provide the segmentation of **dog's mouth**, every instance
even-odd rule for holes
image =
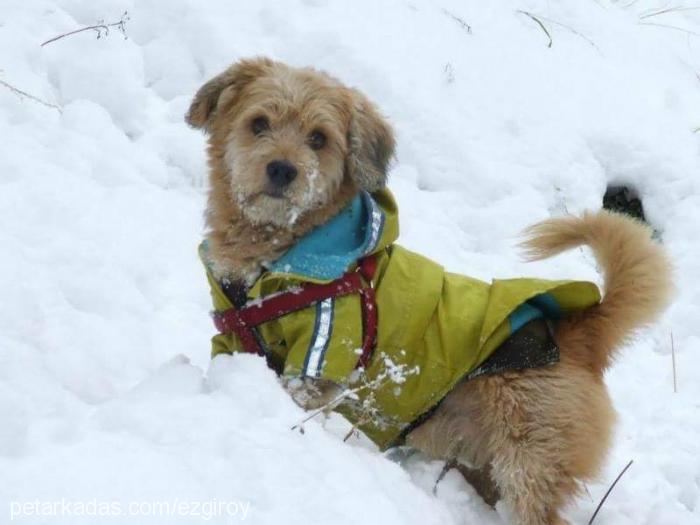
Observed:
[[[289,227],[295,224],[299,218],[310,209],[310,203],[305,201],[299,202],[298,196],[288,188],[277,188],[270,185],[246,196],[242,196],[237,200],[244,215],[252,222],[256,224],[271,224],[283,227]]]
[[[283,199],[287,198],[285,194],[284,189],[272,187],[265,190],[260,194],[275,199]]]
[[[277,201],[288,200],[289,197],[282,188],[277,188],[272,187],[259,191],[255,192],[243,197],[238,198],[241,205],[253,205],[259,198],[269,198]]]

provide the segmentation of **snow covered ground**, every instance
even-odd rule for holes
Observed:
[[[303,417],[261,361],[248,355],[209,361],[209,297],[195,250],[201,237],[205,184],[204,137],[183,124],[183,115],[197,86],[239,58],[259,54],[327,70],[375,99],[396,128],[400,150],[390,180],[401,206],[402,244],[445,263],[446,268],[485,278],[523,275],[598,279],[590,254],[581,251],[538,264],[521,264],[513,245],[525,225],[550,215],[599,207],[607,184],[632,183],[677,265],[678,296],[665,318],[629,348],[607,378],[620,418],[613,450],[602,478],[567,513],[572,523],[586,523],[611,481],[631,458],[634,462],[595,520],[599,525],[700,524],[700,183],[700,43],[700,12],[655,0],[380,1],[88,0],[1,0],[0,31],[0,523],[145,523],[262,523],[505,524],[504,509],[490,510],[454,471],[432,492],[441,465],[413,457],[401,467],[358,438],[342,443],[347,427],[339,418],[307,424],[304,435],[289,429]],[[100,20],[116,22],[128,10],[127,39],[115,28],[98,40],[91,30],[39,47],[47,39]],[[674,334],[678,392],[674,394],[670,334]],[[44,104],[12,90],[10,86],[41,99]]]

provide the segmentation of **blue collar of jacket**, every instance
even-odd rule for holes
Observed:
[[[377,246],[382,235],[385,219],[384,212],[370,194],[363,191],[358,195],[340,212],[331,220],[308,233],[283,255],[278,259],[265,267],[268,271],[280,274],[292,274],[318,280],[333,280],[339,278],[359,259],[373,252]]]

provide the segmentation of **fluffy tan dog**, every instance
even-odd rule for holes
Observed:
[[[439,406],[432,416],[409,434],[406,442],[432,457],[459,460],[468,479],[486,499],[504,498],[519,524],[563,524],[559,510],[578,493],[582,481],[594,479],[609,449],[614,413],[602,378],[616,352],[637,328],[653,321],[668,302],[671,288],[669,262],[661,249],[650,240],[649,231],[638,222],[605,212],[552,220],[532,227],[525,245],[532,259],[548,257],[578,245],[590,245],[605,275],[605,294],[601,304],[559,322],[553,335],[560,350],[560,362],[548,367],[481,376],[458,385]],[[210,192],[206,217],[210,255],[215,277],[244,287],[254,282],[268,261],[275,261],[309,230],[328,221],[349,203],[360,190],[375,191],[385,184],[388,164],[395,148],[391,129],[364,95],[315,70],[294,68],[266,59],[242,60],[204,85],[196,94],[186,119],[191,126],[204,129],[209,135]]]

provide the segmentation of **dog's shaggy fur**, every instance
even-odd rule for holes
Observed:
[[[409,434],[408,443],[434,458],[455,459],[464,465],[465,476],[489,502],[499,495],[508,503],[520,525],[564,524],[559,510],[578,492],[582,481],[593,479],[600,469],[610,444],[614,413],[602,376],[617,352],[634,330],[653,321],[667,304],[671,290],[669,260],[641,223],[608,212],[549,220],[531,228],[525,246],[531,259],[545,258],[579,245],[590,245],[605,275],[605,293],[601,304],[559,322],[554,335],[561,352],[560,362],[550,367],[483,376],[457,385],[428,420]],[[388,162],[394,153],[393,131],[365,96],[312,69],[297,69],[266,59],[242,60],[203,86],[196,94],[186,119],[191,126],[206,130],[209,136],[210,192],[206,219],[211,258],[217,278],[248,285],[258,277],[266,261],[275,260],[312,228],[329,220],[362,189],[373,191],[385,185]],[[271,184],[267,166],[274,161],[284,161],[296,168],[296,177],[285,186]]]

